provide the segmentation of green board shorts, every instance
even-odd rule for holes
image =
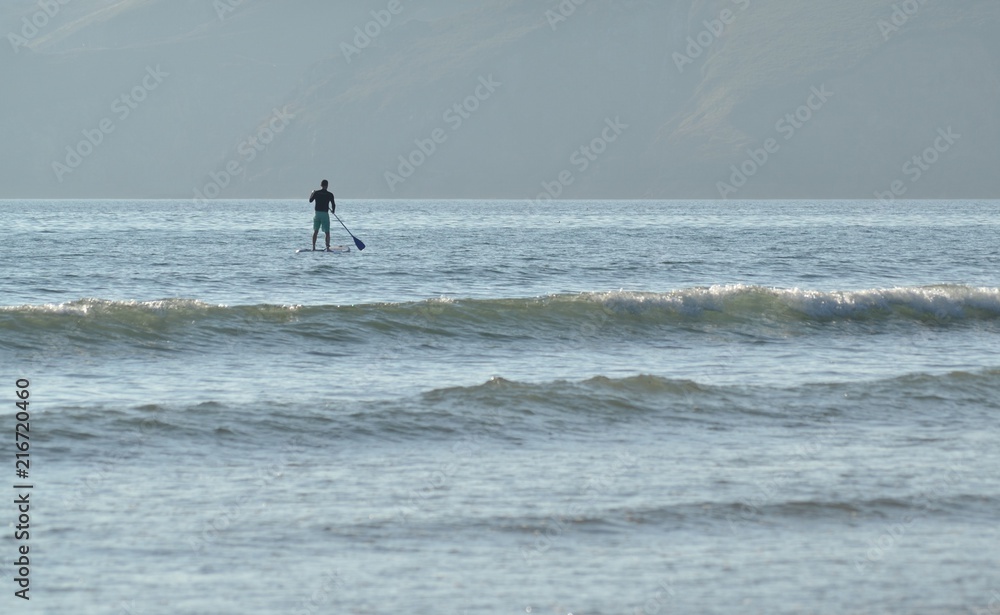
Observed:
[[[322,228],[324,233],[330,233],[330,218],[328,212],[316,211],[314,217],[313,223],[314,231],[318,231]]]

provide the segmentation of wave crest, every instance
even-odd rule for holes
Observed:
[[[924,323],[945,326],[1000,320],[1000,289],[963,286],[908,287],[834,292],[741,285],[717,285],[661,293],[624,291],[553,295],[530,298],[457,299],[447,298],[399,303],[312,306],[276,305],[229,306],[182,298],[150,301],[116,301],[89,298],[69,303],[0,308],[0,330],[13,346],[19,336],[58,334],[95,342],[155,338],[170,338],[192,334],[208,341],[206,335],[232,340],[242,336],[273,336],[280,345],[301,334],[326,336],[332,341],[366,343],[380,336],[390,336],[398,343],[401,335],[454,337],[468,335],[515,339],[580,336],[605,331],[610,335],[643,337],[655,329],[677,327],[688,331],[733,326],[752,333],[755,327],[766,332],[778,328],[807,332],[830,322],[866,323],[866,329],[898,323]]]

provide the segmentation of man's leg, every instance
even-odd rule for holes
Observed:
[[[331,246],[330,247],[331,241],[331,235],[329,231],[328,230],[325,234],[326,242],[326,249],[329,250]]]
[[[315,251],[316,247],[315,247],[318,235],[318,229],[315,229],[312,238],[312,247],[313,251]]]

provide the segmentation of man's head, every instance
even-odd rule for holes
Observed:
[[[321,181],[321,187],[324,189],[328,188],[329,183],[328,180],[325,179]]]

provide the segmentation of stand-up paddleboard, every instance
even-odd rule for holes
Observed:
[[[326,250],[322,248],[318,248],[314,252],[311,248],[307,249],[300,249],[296,250],[296,254],[305,253],[328,254],[342,254],[351,252],[350,247],[341,245],[339,246],[331,246],[329,250]]]

